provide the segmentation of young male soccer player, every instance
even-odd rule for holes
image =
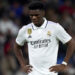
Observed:
[[[30,4],[29,7],[29,15],[32,22],[33,23],[28,24],[27,26],[23,26],[20,30],[16,39],[15,48],[15,53],[21,65],[21,66],[24,70],[24,71],[30,75],[57,75],[57,72],[64,71],[70,58],[71,57],[73,52],[74,52],[74,48],[73,41],[72,37],[61,27],[59,23],[56,23],[49,21],[45,18],[44,19],[45,12],[45,8],[43,4],[44,3],[38,2],[34,2]],[[58,65],[56,64],[57,62],[58,49],[59,45],[59,42],[60,40],[63,44],[67,44],[68,46],[66,55],[62,63]],[[29,61],[29,65],[26,65],[26,64],[20,49],[21,49],[21,45],[22,47],[26,41],[28,43],[28,47]]]

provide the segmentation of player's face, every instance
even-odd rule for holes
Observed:
[[[42,24],[44,20],[43,21],[44,11],[40,10],[29,10],[29,15],[32,22],[37,26],[41,26],[41,24]]]

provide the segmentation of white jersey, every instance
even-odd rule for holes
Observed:
[[[71,40],[72,37],[57,23],[56,23],[49,21],[48,22],[45,18],[44,22],[41,27],[37,27],[32,23],[28,24],[28,25],[21,28],[16,39],[16,43],[21,46],[23,46],[25,42],[28,42],[28,46],[29,58],[30,65],[34,66],[32,67],[34,68],[39,72],[43,74],[57,75],[56,73],[50,72],[49,73],[49,68],[52,66],[56,65],[57,61],[57,56],[58,52],[59,42],[60,41],[64,44]]]

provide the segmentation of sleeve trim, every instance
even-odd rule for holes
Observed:
[[[62,44],[64,44],[68,43],[72,38],[71,36],[67,41]]]
[[[23,44],[20,44],[16,39],[16,43],[21,46],[23,46]]]

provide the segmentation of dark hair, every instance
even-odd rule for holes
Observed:
[[[37,10],[37,9],[41,10],[45,10],[45,6],[43,2],[39,1],[34,1],[30,3],[28,7],[30,11],[31,10]]]

